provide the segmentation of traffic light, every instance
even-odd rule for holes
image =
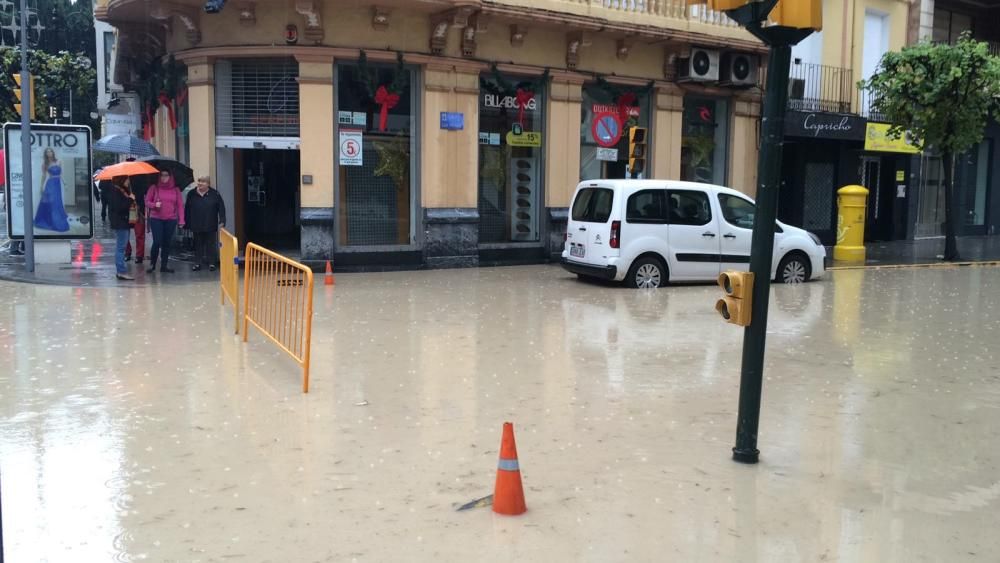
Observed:
[[[629,171],[633,178],[644,172],[645,168],[647,148],[647,129],[642,127],[631,127],[629,130]]]
[[[718,278],[718,284],[723,290],[725,295],[717,301],[715,308],[727,322],[743,326],[749,326],[751,321],[752,297],[754,274],[750,272],[742,272],[730,271],[721,273]]]
[[[22,87],[21,74],[17,73],[12,75],[17,87],[13,91],[17,101],[14,106],[16,111],[20,116],[22,113]],[[35,101],[34,76],[29,74],[29,86],[30,98],[29,119],[33,121],[35,118]]]
[[[821,0],[779,0],[771,12],[770,19],[778,25],[795,28],[805,29],[822,30],[822,9]]]

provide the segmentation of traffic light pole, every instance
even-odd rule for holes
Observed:
[[[27,0],[22,0],[20,13],[22,106],[21,111],[22,181],[22,189],[24,236],[24,251],[25,267],[28,272],[35,272],[33,227],[33,206],[31,148],[31,126],[30,119],[33,97],[28,59],[28,19]],[[12,208],[9,212],[15,212]]]
[[[770,47],[761,134],[761,145],[758,162],[758,179],[754,225],[752,234],[750,270],[754,275],[753,279],[751,320],[744,333],[736,443],[733,449],[733,460],[745,463],[757,463],[759,456],[757,445],[769,300],[778,190],[781,172],[785,114],[788,92],[791,47],[809,35],[813,30],[776,26],[762,27],[761,23],[765,20],[776,2],[751,2],[746,7],[726,12]]]

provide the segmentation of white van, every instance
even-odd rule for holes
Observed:
[[[622,281],[631,287],[654,288],[672,281],[714,281],[722,270],[748,270],[755,205],[753,200],[740,192],[716,185],[675,181],[641,180],[596,180],[581,182],[576,189],[567,227],[566,239],[561,262],[565,269],[580,276]],[[824,273],[825,249],[817,236],[804,230],[777,222],[772,263],[772,278],[785,283],[798,283],[821,277]]]

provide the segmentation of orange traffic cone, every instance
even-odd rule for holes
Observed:
[[[526,512],[526,506],[517,455],[512,423],[506,421],[503,426],[503,432],[493,502],[493,511],[498,514],[511,515],[518,515]]]
[[[335,282],[331,264],[331,263],[328,259],[326,262],[326,268],[325,272],[324,285],[334,285]]]

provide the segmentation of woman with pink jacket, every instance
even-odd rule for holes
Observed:
[[[161,171],[157,184],[147,190],[145,200],[153,242],[151,249],[151,261],[147,274],[155,271],[158,258],[162,250],[162,258],[160,271],[173,274],[174,270],[168,267],[168,262],[171,242],[178,224],[182,229],[185,225],[184,204],[182,194],[169,171]]]

